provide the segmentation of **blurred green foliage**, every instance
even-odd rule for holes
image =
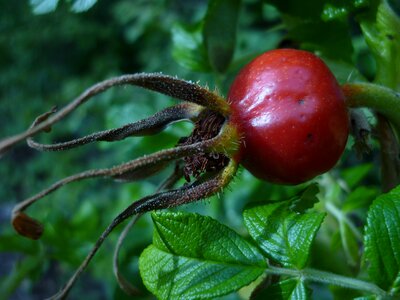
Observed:
[[[329,65],[341,83],[375,78],[376,70],[375,61],[353,18],[375,1],[330,1],[324,6],[321,1],[260,1],[252,0],[232,1],[230,15],[234,20],[238,16],[226,36],[227,43],[219,44],[214,26],[228,26],[229,20],[216,19],[219,7],[207,8],[208,1],[150,0],[87,1],[88,9],[73,9],[78,1],[22,1],[17,4],[3,0],[0,4],[0,138],[21,132],[27,128],[36,116],[56,105],[63,106],[91,85],[104,79],[125,73],[146,72],[160,72],[199,82],[226,95],[230,83],[239,69],[257,55],[269,49],[288,46],[300,47],[318,53]],[[61,178],[86,169],[108,167],[163,148],[174,146],[179,138],[189,134],[192,125],[179,122],[155,137],[131,138],[115,143],[100,143],[65,152],[39,153],[21,144],[0,161],[0,299],[40,299],[55,293],[78,266],[102,231],[120,211],[136,199],[152,193],[171,169],[145,181],[123,184],[100,179],[71,184],[42,200],[29,211],[46,225],[42,240],[32,242],[16,235],[9,224],[9,216],[13,205]],[[366,217],[366,208],[379,192],[379,181],[376,144],[368,156],[361,160],[351,151],[351,140],[342,160],[335,170],[316,179],[320,187],[320,206],[331,203],[340,208],[340,217],[329,211],[313,246],[310,261],[314,268],[355,276],[359,237],[346,227],[349,219],[357,228]],[[71,116],[54,127],[51,133],[38,136],[41,141],[63,141],[96,131],[119,126],[140,119],[174,103],[173,99],[136,88],[128,87],[112,89],[90,101]],[[241,211],[247,204],[255,201],[289,199],[305,186],[289,187],[273,185],[255,179],[246,170],[241,170],[226,192],[218,197],[179,209],[201,212],[212,217],[245,235]],[[83,294],[89,299],[125,299],[112,274],[111,254],[121,229],[117,229],[106,242],[71,295],[71,299],[80,299]],[[136,285],[144,289],[138,272],[138,256],[151,241],[152,223],[148,217],[141,219],[125,243],[120,258],[123,273]],[[327,286],[314,290],[314,299],[326,299]],[[239,299],[236,292],[223,299]],[[340,296],[343,290],[338,288],[332,292]],[[50,5],[40,11],[38,4]],[[221,55],[227,59],[221,63]],[[78,14],[70,11],[84,11]]]

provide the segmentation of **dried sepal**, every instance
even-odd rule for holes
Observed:
[[[110,142],[122,140],[128,137],[137,136],[143,136],[156,134],[160,132],[168,125],[174,122],[186,119],[192,120],[196,119],[202,109],[202,107],[192,103],[182,103],[162,110],[149,117],[136,122],[130,123],[118,128],[97,132],[80,138],[65,142],[50,144],[42,144],[37,142],[32,138],[28,138],[27,142],[29,146],[37,150],[44,151],[62,151],[85,145],[86,144],[98,141],[105,141]],[[52,111],[38,117],[32,125],[31,129],[47,119],[54,111]]]
[[[203,106],[220,113],[225,116],[229,114],[230,110],[229,104],[220,96],[194,83],[158,73],[139,73],[137,74],[125,75],[109,79],[98,83],[89,88],[62,109],[48,117],[46,120],[22,133],[10,137],[0,141],[0,155],[4,153],[17,143],[35,135],[39,132],[46,130],[54,124],[62,119],[88,100],[114,86],[131,85],[137,86],[152,90],[177,99],[197,104]]]
[[[11,221],[13,226],[17,232],[21,235],[30,239],[35,240],[39,239],[42,235],[44,230],[43,225],[38,221],[30,217],[26,214],[22,212],[18,212],[14,214]]]
[[[223,130],[218,136],[204,141],[188,145],[184,145],[169,149],[159,151],[150,155],[144,156],[108,169],[100,169],[88,170],[62,179],[56,182],[48,188],[43,190],[37,194],[19,203],[14,209],[15,214],[23,211],[38,200],[55,191],[61,187],[72,182],[78,181],[90,178],[103,177],[110,177],[116,179],[130,180],[143,178],[149,176],[149,170],[155,172],[160,170],[168,164],[166,163],[180,158],[200,153],[209,152],[219,144],[221,140],[225,139],[225,134]]]

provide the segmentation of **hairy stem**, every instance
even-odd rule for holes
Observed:
[[[131,296],[141,294],[140,290],[131,284],[124,276],[120,271],[119,264],[118,260],[121,247],[129,232],[143,214],[139,214],[134,216],[124,228],[119,237],[114,251],[113,260],[113,271],[118,283],[120,287],[126,294]],[[173,172],[166,180],[162,182],[160,186],[157,188],[156,193],[166,189],[172,188],[179,179],[182,178],[183,174],[182,168],[177,164]]]
[[[306,280],[323,283],[366,292],[375,294],[382,297],[389,296],[389,294],[376,285],[372,283],[357,279],[335,274],[328,272],[308,268],[300,270],[283,268],[270,266],[265,271],[267,274],[284,276],[297,277],[301,278],[304,280]]]

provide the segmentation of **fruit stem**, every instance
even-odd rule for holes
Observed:
[[[389,88],[377,84],[367,83],[347,83],[342,86],[342,89],[346,98],[347,107],[357,108],[355,107],[367,107],[387,117],[396,129],[398,134],[400,131],[400,94]]]
[[[389,293],[383,290],[375,284],[361,280],[340,275],[335,274],[328,272],[307,268],[301,270],[291,269],[269,266],[266,272],[267,274],[280,275],[294,277],[298,277],[304,280],[311,280],[309,281],[324,283],[342,287],[372,293],[379,296],[385,297],[389,296]]]
[[[348,83],[342,86],[342,89],[346,98],[347,105],[350,107],[367,107],[377,111],[379,138],[381,146],[382,171],[382,188],[384,192],[389,191],[400,183],[400,161],[399,157],[400,149],[399,143],[400,139],[400,93],[386,87],[377,84],[367,83]],[[386,120],[390,121],[390,125]]]

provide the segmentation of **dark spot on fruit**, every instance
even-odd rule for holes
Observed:
[[[304,103],[304,99],[300,99],[299,101],[298,99],[298,104],[301,105],[305,104]]]
[[[308,133],[307,136],[306,141],[307,143],[312,142],[314,138],[313,139],[313,134],[312,133]]]

